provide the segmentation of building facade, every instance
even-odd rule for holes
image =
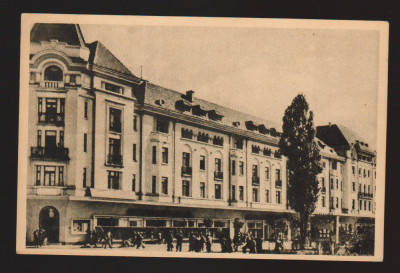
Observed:
[[[97,226],[113,229],[119,238],[132,229],[140,229],[149,239],[155,230],[179,228],[186,231],[207,228],[213,231],[232,233],[234,219],[244,222],[242,229],[270,241],[277,236],[273,221],[283,216],[293,214],[287,204],[286,192],[287,182],[286,159],[280,154],[278,146],[280,132],[277,124],[196,98],[193,91],[181,93],[155,85],[134,75],[100,42],[86,43],[78,25],[68,24],[35,24],[31,31],[29,96],[29,166],[27,180],[27,242],[32,242],[34,230],[41,226],[47,231],[50,242],[73,243],[83,240],[87,231]],[[375,153],[357,136],[337,125],[317,127],[317,142],[321,149],[323,170],[320,175],[321,189],[315,216],[334,216],[334,223],[325,229],[338,238],[340,226],[347,231],[353,231],[363,218],[373,222],[375,207],[374,199],[375,185]],[[291,241],[290,227],[285,240]]]

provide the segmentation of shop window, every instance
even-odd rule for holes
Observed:
[[[166,220],[159,220],[153,219],[155,220],[151,219],[153,220],[146,220],[146,227],[166,227]]]
[[[91,221],[89,220],[72,220],[72,234],[86,234],[89,229],[90,231],[90,227]]]

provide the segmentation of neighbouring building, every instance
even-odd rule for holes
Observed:
[[[286,159],[279,152],[280,125],[196,98],[193,91],[180,93],[151,83],[134,75],[100,42],[86,43],[78,24],[35,24],[31,30],[30,60],[28,144],[30,149],[27,182],[27,243],[32,242],[34,230],[40,225],[46,230],[50,242],[73,243],[83,240],[87,231],[97,226],[113,229],[117,238],[123,237],[132,229],[142,230],[149,239],[155,231],[180,228],[185,231],[204,229],[232,234],[233,222],[237,218],[244,223],[242,230],[269,240],[276,238],[274,220],[294,212],[288,208],[286,194],[287,183]],[[320,175],[321,191],[315,217],[333,216],[334,224],[317,230],[324,236],[329,231],[337,237],[340,227],[351,233],[359,225],[374,222],[375,154],[366,143],[349,130],[337,125],[317,127],[317,142],[321,149],[323,170]],[[286,240],[291,241],[291,231],[286,233]]]

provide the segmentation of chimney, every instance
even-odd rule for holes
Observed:
[[[189,102],[193,102],[193,95],[194,91],[190,90],[186,92],[186,98]]]

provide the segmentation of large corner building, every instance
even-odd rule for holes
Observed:
[[[286,159],[279,153],[278,144],[281,129],[277,124],[196,98],[194,91],[181,93],[153,84],[134,75],[100,42],[86,43],[78,24],[35,24],[31,30],[30,45],[29,118],[29,162],[27,180],[27,243],[33,241],[33,233],[40,225],[46,230],[50,242],[73,243],[82,241],[87,231],[97,226],[112,227],[117,238],[130,228],[142,230],[148,238],[156,228],[201,229],[208,225],[205,221],[212,219],[212,230],[232,233],[234,219],[239,218],[244,224],[241,231],[257,234],[267,241],[274,237],[274,219],[294,212],[288,208],[286,194],[287,182]],[[317,142],[321,150],[324,169],[320,176],[321,189],[315,217],[334,216],[334,224],[318,231],[337,236],[339,227],[350,233],[363,223],[373,223],[375,207],[375,152],[351,130],[338,125],[317,126]],[[288,242],[292,239],[289,231],[285,236]]]

